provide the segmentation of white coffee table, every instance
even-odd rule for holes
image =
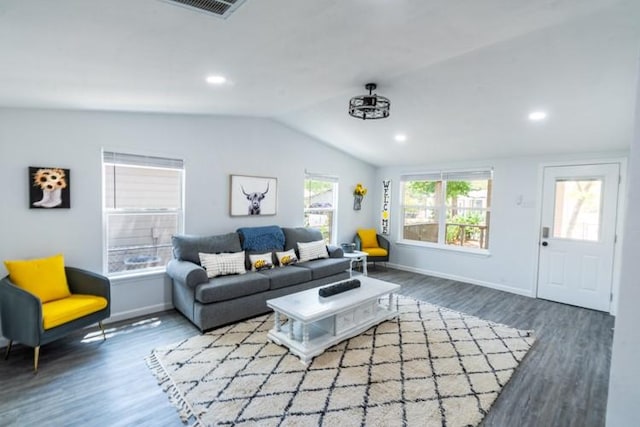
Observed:
[[[286,346],[306,364],[314,357],[322,353],[328,348],[344,340],[360,334],[375,325],[399,315],[393,304],[393,294],[401,288],[399,285],[367,277],[360,276],[361,287],[328,297],[320,297],[316,288],[273,299],[267,301],[267,306],[274,310],[274,328],[269,331],[268,338],[276,344]],[[383,296],[388,296],[383,306],[377,301]],[[285,315],[288,320],[281,325],[281,315]]]
[[[353,274],[353,266],[355,262],[362,262],[362,273],[364,276],[368,276],[367,267],[367,253],[365,252],[355,250],[350,253],[345,253],[342,255],[350,260],[350,278]]]

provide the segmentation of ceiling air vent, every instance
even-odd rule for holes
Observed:
[[[165,1],[187,7],[190,9],[195,9],[198,11],[207,13],[225,19],[229,17],[237,8],[243,4],[246,0],[165,0]]]

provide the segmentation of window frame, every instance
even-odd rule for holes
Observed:
[[[332,184],[333,186],[333,194],[332,207],[329,209],[325,207],[319,208],[306,208],[306,195],[303,195],[303,223],[306,225],[307,214],[314,212],[319,212],[332,211],[331,221],[330,234],[331,239],[326,243],[332,245],[337,245],[338,222],[337,219],[338,212],[339,186],[338,178],[333,176],[313,174],[306,173],[304,178],[303,185],[304,194],[306,193],[308,180],[319,181]],[[308,227],[316,229],[315,227]]]
[[[420,173],[405,174],[400,176],[399,206],[398,237],[397,243],[412,246],[417,246],[482,255],[490,255],[490,235],[493,227],[491,222],[493,183],[493,168],[489,167],[482,168],[472,168],[436,171]],[[485,208],[479,208],[475,206],[459,208],[468,211],[477,211],[484,212],[487,231],[484,238],[487,243],[487,248],[465,246],[446,243],[447,213],[452,207],[448,202],[446,193],[448,181],[479,181],[488,180],[487,198],[490,204]],[[408,239],[404,237],[404,232],[406,215],[405,210],[405,183],[413,181],[440,181],[441,185],[439,190],[441,194],[439,202],[431,206],[426,204],[422,209],[432,209],[437,211],[438,231],[438,241],[436,242]],[[409,205],[410,208],[416,205]]]
[[[163,157],[117,151],[102,150],[101,166],[102,184],[102,214],[103,236],[102,248],[103,264],[103,273],[108,277],[115,279],[164,273],[166,269],[166,263],[161,265],[129,270],[109,272],[110,249],[109,244],[109,218],[113,216],[124,215],[174,215],[176,219],[176,230],[174,234],[183,234],[185,226],[185,180],[186,173],[183,159]],[[107,185],[107,165],[111,165],[144,169],[171,170],[180,172],[180,201],[177,208],[111,208],[107,207],[108,190]],[[132,249],[145,248],[170,248],[172,243],[159,243],[159,244],[132,246]],[[116,193],[114,189],[114,198]]]

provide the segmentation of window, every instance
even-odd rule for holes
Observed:
[[[439,245],[481,249],[489,249],[490,213],[492,181],[492,170],[465,171],[428,173],[403,176],[401,180],[402,204],[402,240],[427,242]]]
[[[319,229],[328,244],[335,244],[336,234],[336,205],[338,189],[337,179],[330,177],[308,175],[305,180],[304,191],[304,226]]]
[[[183,180],[184,170],[182,160],[107,152],[103,152],[104,203],[103,211],[106,234],[104,246],[104,269],[107,274],[161,270],[172,257],[171,236],[183,232]]]

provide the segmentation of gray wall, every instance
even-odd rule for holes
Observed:
[[[306,171],[339,176],[338,242],[351,241],[357,227],[375,225],[372,198],[366,197],[361,211],[353,211],[352,191],[358,181],[374,189],[375,170],[372,166],[270,120],[266,119],[152,114],[0,109],[0,173],[2,208],[0,212],[0,260],[47,256],[59,252],[64,253],[67,264],[102,272],[102,253],[103,231],[101,208],[102,204],[101,149],[184,159],[186,170],[186,207],[185,232],[196,234],[212,234],[233,231],[239,227],[264,225],[301,226],[303,222],[303,182]],[[162,273],[138,278],[113,280],[113,320],[162,310],[171,306],[170,285]],[[263,217],[230,217],[229,212],[229,174],[278,177],[278,215]],[[28,166],[57,166],[71,169],[71,210],[38,210],[28,208]],[[2,264],[0,274],[7,274]]]
[[[622,262],[619,306],[615,325],[607,413],[607,426],[613,427],[624,426],[640,426],[640,370],[640,311],[637,306],[640,301],[640,264],[638,260],[640,252],[640,222],[637,217],[640,210],[640,190],[637,186],[640,182],[640,90],[639,88],[636,106],[636,126],[635,139],[632,144],[629,165],[629,188],[627,202],[627,211],[624,232],[625,237]]]

